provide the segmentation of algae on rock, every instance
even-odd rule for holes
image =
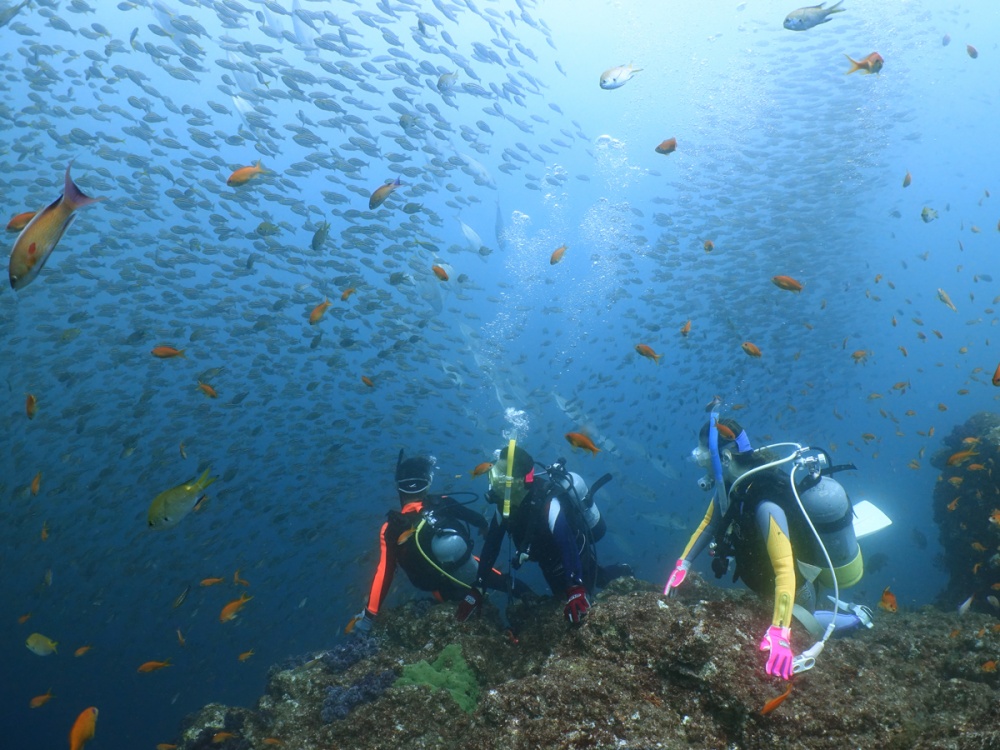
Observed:
[[[474,711],[477,705],[479,694],[479,687],[475,676],[462,654],[461,646],[457,644],[449,644],[431,664],[424,660],[403,667],[403,675],[396,681],[395,686],[416,685],[426,685],[435,690],[440,689],[447,690],[456,703],[467,713]]]

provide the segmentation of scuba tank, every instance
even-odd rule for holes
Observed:
[[[584,479],[578,474],[565,469],[566,458],[559,458],[553,465],[546,467],[545,474],[553,484],[560,488],[563,492],[576,506],[586,523],[594,542],[598,541],[606,534],[606,524],[594,499],[595,493],[613,478],[610,474],[605,474],[595,482],[589,489]]]

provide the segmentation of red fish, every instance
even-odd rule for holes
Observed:
[[[167,358],[184,357],[184,350],[179,350],[169,346],[158,346],[151,349],[151,354],[155,357],[163,359]]]
[[[741,347],[746,354],[752,357],[756,358],[760,358],[762,354],[761,350],[754,344],[752,342],[746,341],[741,344]]]
[[[309,318],[309,323],[313,325],[317,324],[322,318],[331,304],[332,304],[328,298],[321,303],[315,306],[310,313]]]
[[[568,442],[575,448],[580,448],[589,451],[594,455],[600,450],[589,437],[581,433],[574,432],[568,432],[565,436]]]
[[[97,707],[89,707],[80,713],[74,723],[69,735],[70,750],[82,750],[86,742],[95,736],[98,711]]]
[[[764,706],[760,711],[761,715],[766,715],[773,711],[787,699],[792,689],[792,685],[790,681],[784,693],[766,702]]]
[[[489,471],[493,467],[493,462],[482,462],[475,467],[470,473],[471,477],[475,478]]]
[[[637,344],[635,347],[635,351],[642,356],[652,360],[658,364],[662,355],[656,353],[650,346],[643,344]]]
[[[798,293],[802,291],[803,285],[798,281],[790,276],[782,275],[777,275],[771,278],[773,283],[781,289]]]
[[[845,55],[852,65],[847,75],[857,71],[862,71],[866,74],[879,73],[884,64],[884,60],[878,52],[873,52],[860,61],[856,61],[849,56]]]
[[[894,613],[898,611],[897,601],[895,595],[890,591],[890,587],[887,586],[883,592],[879,603],[879,607],[887,612]]]
[[[242,167],[234,171],[227,180],[227,185],[232,186],[239,186],[244,184],[264,173],[264,170],[261,165],[259,158],[254,165]]]
[[[562,245],[553,252],[550,257],[550,265],[555,265],[561,261],[566,251],[567,247],[566,245]]]
[[[254,597],[248,596],[244,593],[239,598],[228,603],[221,611],[219,620],[224,623],[233,620],[246,603]]]
[[[677,144],[676,138],[672,137],[663,141],[653,150],[657,153],[666,155],[672,153],[676,150]]]
[[[449,281],[449,275],[445,269],[438,265],[433,265],[431,269],[435,276],[441,281]]]
[[[35,216],[37,212],[22,212],[12,217],[6,226],[7,231],[14,232],[18,232],[24,229],[31,220]]]

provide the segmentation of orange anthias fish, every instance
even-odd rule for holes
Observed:
[[[677,144],[676,138],[672,137],[663,141],[653,150],[657,153],[666,155],[672,153],[676,150]]]
[[[46,693],[35,697],[30,700],[29,705],[32,709],[38,708],[46,704],[53,696],[51,689],[50,687]]]
[[[40,485],[42,477],[42,473],[40,470],[35,476],[31,482],[30,489],[32,496],[37,496],[40,490]]]
[[[33,219],[37,212],[22,212],[12,217],[6,226],[7,231],[14,232],[19,232]]]
[[[967,450],[953,453],[947,460],[947,466],[954,466],[959,465],[975,456],[980,454],[974,450]]]
[[[884,60],[878,52],[873,52],[860,61],[856,61],[849,56],[845,55],[851,64],[851,68],[846,72],[849,74],[860,70],[866,74],[879,73],[884,66]]]
[[[489,471],[493,467],[493,462],[482,462],[475,467],[470,473],[471,477],[474,478],[482,475]]]
[[[736,436],[732,429],[716,420],[715,425],[717,431],[720,436],[727,440],[736,441]]]
[[[566,440],[575,448],[580,448],[589,451],[594,455],[600,450],[589,437],[581,433],[573,432],[565,433]]]
[[[683,325],[680,330],[681,335],[686,337],[690,333],[691,327],[691,320],[689,319]]]
[[[798,281],[790,276],[782,275],[776,275],[770,280],[781,289],[798,293],[802,291],[803,285]]]
[[[254,597],[244,594],[238,599],[232,601],[223,607],[220,614],[219,620],[224,623],[233,620],[246,603]]]
[[[251,649],[238,655],[238,659],[240,662],[244,662],[254,655],[255,651]]]
[[[992,385],[1000,387],[1000,365],[998,365],[992,377]]]
[[[97,707],[89,707],[80,713],[74,723],[69,735],[70,750],[82,750],[86,742],[95,736],[98,711]]]
[[[356,293],[356,288],[349,288],[344,290],[340,297],[341,301],[347,301],[352,294]]]
[[[27,417],[29,420],[33,419],[37,412],[37,400],[35,396],[29,393],[26,397],[25,409]],[[998,372],[1000,372],[1000,368],[998,368]]]
[[[264,173],[265,171],[261,164],[259,158],[254,165],[242,167],[234,171],[227,180],[227,185],[232,186],[239,186],[244,184]]]
[[[789,696],[792,689],[792,684],[790,681],[784,693],[766,702],[760,713],[762,715],[766,715],[773,711],[785,701]]]
[[[218,395],[215,389],[211,385],[204,383],[200,381],[197,381],[197,386],[207,397],[215,399]]]
[[[92,645],[85,645],[78,648],[74,651],[74,657],[81,657],[83,656],[92,649]]]
[[[152,349],[151,353],[154,357],[162,359],[180,357],[184,357],[184,350],[179,350],[170,346],[157,346]]]
[[[752,357],[756,358],[760,358],[762,354],[761,350],[754,344],[752,342],[746,341],[741,344],[741,347],[746,354]]]
[[[24,288],[38,275],[53,250],[74,218],[76,210],[104,199],[87,197],[73,181],[70,175],[71,161],[66,170],[63,194],[46,208],[38,212],[16,238],[9,260],[9,279],[11,287],[16,290]]]
[[[155,671],[171,666],[169,659],[162,661],[147,661],[138,667],[137,672],[142,673],[147,673]]]
[[[911,174],[908,170],[904,177],[902,184],[904,188],[908,187],[912,182],[912,178]]]
[[[550,265],[554,265],[558,263],[562,260],[565,253],[567,249],[567,245],[562,245],[555,250],[554,250],[550,257]]]
[[[208,577],[200,581],[200,586],[205,587],[216,585],[224,582],[225,579],[220,577]]]
[[[658,364],[662,355],[656,353],[650,346],[643,344],[637,344],[635,347],[635,351],[642,356],[652,360]]]
[[[394,182],[387,183],[379,187],[372,192],[369,202],[369,209],[373,210],[383,204],[394,191],[403,185],[398,177]]]
[[[220,744],[236,736],[234,733],[226,731],[219,731],[214,734],[212,738],[212,744]]]
[[[887,586],[883,592],[879,603],[879,607],[887,612],[894,613],[898,611],[897,601],[895,595],[890,591],[890,587]]]
[[[710,252],[714,250],[715,246],[712,240],[709,239],[704,241],[703,246],[704,252]]]
[[[327,297],[323,302],[315,306],[309,315],[309,323],[313,325],[317,324],[322,318],[332,303]]]
[[[438,265],[433,265],[431,269],[435,276],[441,281],[449,281],[449,276],[446,270],[442,267]]]

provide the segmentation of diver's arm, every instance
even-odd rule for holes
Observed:
[[[480,554],[478,571],[475,586],[481,590],[485,590],[485,582],[489,577],[494,564],[499,554],[500,549],[506,530],[506,525],[499,518],[499,514],[495,514],[491,522]]]
[[[566,519],[566,514],[562,512],[561,505],[558,499],[554,498],[549,501],[548,514],[548,526],[558,548],[563,562],[567,588],[582,585],[582,564],[576,538]]]
[[[755,519],[762,537],[766,540],[766,546],[775,577],[775,598],[772,625],[788,629],[791,624],[795,590],[795,568],[794,557],[789,537],[787,518],[784,511],[775,503],[765,500],[757,507]]]
[[[396,556],[395,545],[388,543],[386,538],[389,531],[389,523],[385,522],[381,528],[379,536],[380,544],[380,558],[371,587],[366,609],[369,614],[373,616],[377,615],[381,605],[391,585],[396,567]]]
[[[481,513],[460,504],[457,502],[453,501],[442,508],[442,512],[448,516],[467,523],[477,528],[481,534],[486,532],[489,525],[484,517]]]
[[[688,543],[679,559],[689,562],[693,561],[704,549],[715,536],[717,528],[721,522],[722,514],[714,495],[699,526],[690,538]]]

